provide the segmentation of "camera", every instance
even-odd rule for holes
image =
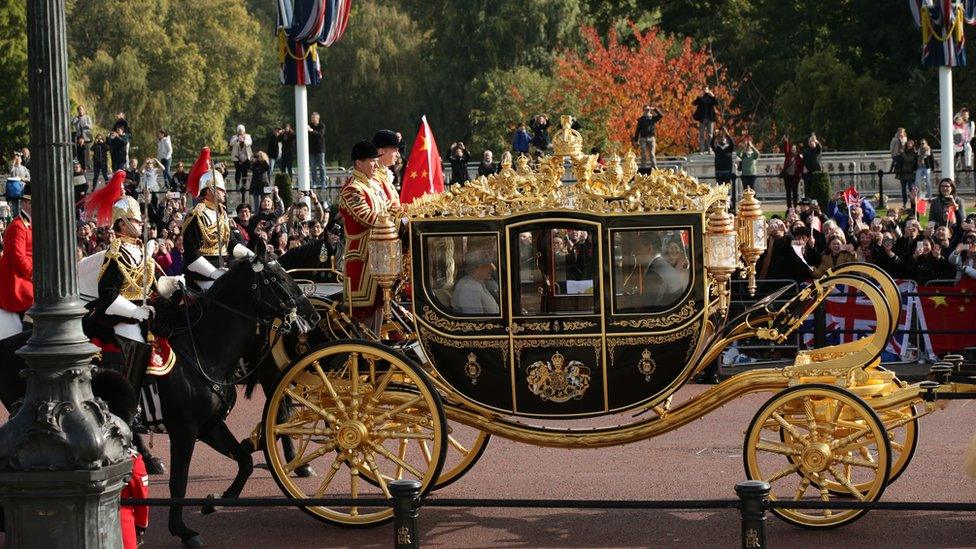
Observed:
[[[264,193],[267,194],[272,194],[273,190],[273,187],[269,186],[265,186],[263,190]]]

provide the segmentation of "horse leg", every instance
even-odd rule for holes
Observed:
[[[265,375],[266,372],[272,372],[267,368],[262,368],[262,376],[260,382],[261,386],[266,398],[270,398],[275,386],[276,379],[276,375]],[[278,437],[281,443],[283,455],[287,463],[294,460],[296,454],[293,440],[289,437],[286,436],[282,437]],[[285,397],[285,402],[278,409],[275,420],[280,424],[287,422],[291,407],[290,398]],[[308,478],[316,475],[310,464],[305,464],[295,469],[295,475],[300,478]],[[277,374],[277,369],[272,371]]]
[[[195,431],[187,429],[186,425],[166,425],[170,436],[171,452],[171,474],[169,482],[170,498],[185,498],[190,463],[192,458],[197,435]],[[183,519],[182,506],[172,506],[169,512],[168,527],[171,534],[180,537],[184,545],[188,547],[201,547],[205,544],[197,532],[188,528]]]
[[[235,498],[240,495],[246,482],[253,472],[253,462],[250,443],[245,444],[237,441],[225,422],[221,421],[211,428],[200,433],[200,440],[222,454],[234,459],[238,465],[238,471],[234,480],[223,494],[223,498]],[[202,514],[214,513],[218,509],[211,505],[202,507]]]
[[[154,456],[146,445],[142,436],[137,433],[133,433],[133,442],[138,452],[143,458],[148,474],[153,475],[160,475],[166,473],[165,463],[158,457]]]

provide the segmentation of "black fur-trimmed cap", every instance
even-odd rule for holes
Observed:
[[[352,149],[351,157],[353,161],[378,158],[380,155],[376,147],[371,142],[364,140],[355,143]]]
[[[400,139],[398,138],[396,133],[388,129],[384,129],[376,132],[372,138],[372,144],[378,149],[386,147],[399,147],[400,143]]]

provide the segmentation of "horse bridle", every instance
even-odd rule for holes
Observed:
[[[254,316],[246,313],[217,299],[212,300],[213,305],[217,306],[256,324],[261,328],[269,329],[275,334],[273,339],[265,338],[264,348],[259,353],[260,357],[245,374],[229,382],[214,380],[204,371],[199,356],[199,352],[193,336],[189,307],[184,307],[187,323],[187,331],[193,351],[196,369],[226,406],[226,401],[220,391],[221,387],[233,386],[250,377],[267,357],[284,334],[290,333],[293,325],[297,324],[299,320],[296,300],[283,288],[283,279],[279,282],[277,275],[268,273],[263,263],[253,262],[252,271],[261,275],[252,282],[251,287],[255,292],[258,314]],[[198,298],[202,293],[186,288],[186,294],[192,298]],[[318,313],[314,313],[308,322],[313,325],[318,322]],[[265,298],[266,290],[276,302]],[[289,311],[283,315],[277,313],[285,310]],[[269,265],[278,263],[272,260]]]

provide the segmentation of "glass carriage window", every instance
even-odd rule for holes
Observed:
[[[596,264],[595,232],[593,228],[564,227],[549,227],[533,229],[518,233],[518,254],[517,315],[538,315],[595,313],[595,304],[593,293]]]
[[[661,310],[671,308],[685,293],[691,282],[689,254],[690,230],[631,230],[614,232],[612,237],[614,306],[615,312],[639,312]]]
[[[457,316],[499,316],[500,307],[497,265],[498,261],[498,238],[494,235],[449,236],[428,236],[425,240],[425,283],[428,291],[442,310]]]

